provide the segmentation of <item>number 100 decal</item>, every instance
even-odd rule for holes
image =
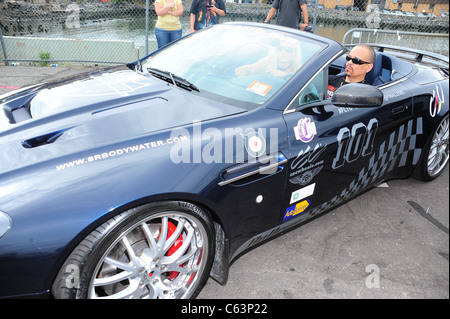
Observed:
[[[333,161],[332,168],[336,169],[342,166],[346,163],[350,163],[355,161],[361,156],[365,157],[373,152],[373,143],[378,127],[378,120],[374,118],[369,121],[367,126],[362,123],[357,123],[350,129],[346,127],[341,128],[337,136],[338,146],[337,154]]]

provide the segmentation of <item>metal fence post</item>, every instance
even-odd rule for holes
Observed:
[[[316,29],[316,24],[319,7],[318,9],[318,0],[315,0],[314,12],[313,29],[313,33],[315,33]]]
[[[7,66],[9,65],[8,61],[8,57],[7,56],[5,44],[3,38],[1,27],[0,28],[0,41],[2,46],[4,57],[5,65]]]
[[[148,45],[149,37],[149,0],[146,0],[146,8],[145,13],[146,17],[145,18],[146,28],[145,45],[145,55],[148,55],[149,53]]]

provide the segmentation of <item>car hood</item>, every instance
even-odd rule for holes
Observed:
[[[245,110],[204,98],[200,95],[173,86],[149,76],[145,76],[125,68],[114,68],[108,71],[28,88],[20,92],[0,97],[0,106],[3,110],[0,114],[0,174],[27,166],[64,157],[76,156],[82,152],[115,144],[163,132],[169,136],[171,129],[182,126],[245,112]],[[22,112],[29,117],[24,120]]]

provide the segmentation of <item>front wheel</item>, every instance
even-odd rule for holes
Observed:
[[[214,256],[214,228],[208,215],[195,205],[183,202],[168,202],[145,205],[125,212],[107,221],[85,238],[74,250],[61,269],[53,286],[53,293],[56,298],[121,298],[125,299],[186,298],[193,298],[198,294],[208,278]]]
[[[427,143],[425,147],[419,163],[417,167],[414,175],[417,179],[425,181],[430,181],[436,178],[441,174],[448,162],[449,158],[449,118],[447,114],[440,123]]]

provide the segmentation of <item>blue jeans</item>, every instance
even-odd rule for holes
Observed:
[[[182,37],[182,29],[170,31],[155,27],[155,36],[157,40],[158,45],[158,49]]]

